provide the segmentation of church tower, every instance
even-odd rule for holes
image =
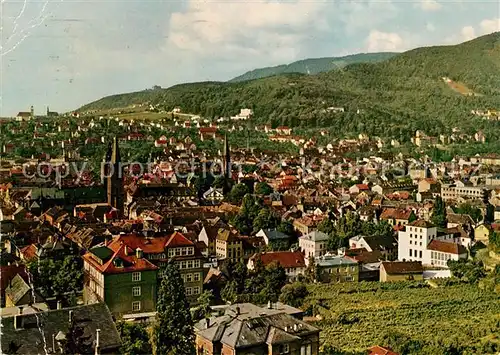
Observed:
[[[110,169],[110,165],[112,153],[112,142],[110,142],[109,141],[107,150],[103,157],[103,162],[101,168],[101,184],[102,182],[107,195],[108,178]]]
[[[231,179],[231,164],[230,153],[230,149],[226,133],[224,139],[223,157],[223,161],[224,177],[227,179]]]
[[[106,187],[107,191],[107,198],[108,204],[117,209],[120,215],[123,215],[124,201],[123,175],[120,152],[117,138],[115,137],[112,144],[111,149],[111,154],[110,159],[108,165],[108,170]]]

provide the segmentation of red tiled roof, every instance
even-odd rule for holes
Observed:
[[[30,245],[23,247],[20,251],[24,258],[29,261],[30,260],[37,257],[36,253],[37,251],[37,249],[35,245],[34,244],[30,244]]]
[[[407,225],[410,226],[422,228],[431,228],[435,226],[431,223],[427,221],[423,220],[417,220]]]
[[[169,247],[192,246],[194,246],[194,243],[187,238],[182,234],[178,232],[174,232],[170,237],[168,241],[166,246]]]
[[[216,133],[217,131],[217,127],[201,127],[200,129],[199,127],[199,132],[202,133]]]
[[[455,243],[447,242],[437,240],[433,240],[428,244],[427,249],[440,252],[453,254],[458,255],[467,253],[467,249],[463,246]]]
[[[298,268],[305,267],[304,255],[298,251],[293,252],[291,251],[279,251],[277,252],[267,252],[260,254],[256,254],[252,257],[254,260],[260,257],[260,259],[264,266],[268,265],[274,262],[276,262],[284,268]]]
[[[370,354],[368,355],[399,355],[399,354],[393,351],[388,348],[383,347],[379,346],[374,346],[368,349]]]
[[[385,209],[384,209],[380,217],[380,219],[386,220],[387,219],[391,219],[408,220],[411,214],[411,211],[402,209],[389,208]]]
[[[120,243],[116,240],[106,246],[115,253],[103,264],[101,264],[96,260],[94,255],[90,252],[87,253],[82,257],[102,273],[110,274],[121,273],[127,273],[141,271],[149,271],[158,269],[159,268],[144,258],[137,258],[133,249],[120,241]],[[121,259],[123,262],[123,267],[119,267],[114,264],[114,260]],[[125,252],[127,248],[128,253]]]
[[[127,235],[121,235],[115,238],[115,239],[112,243],[118,242],[118,243],[122,242],[127,245],[134,250],[138,248],[142,249],[145,254],[150,254],[163,253],[169,237],[167,236],[163,236],[148,238],[139,235],[133,234]]]

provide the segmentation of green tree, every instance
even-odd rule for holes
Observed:
[[[259,195],[267,195],[271,194],[274,190],[273,189],[270,185],[265,182],[260,182],[256,184],[255,189],[255,193]]]
[[[262,229],[274,229],[280,224],[281,220],[280,216],[275,213],[268,208],[264,208],[259,212],[257,216],[253,221],[253,227],[254,233]]]
[[[216,188],[224,188],[226,185],[226,178],[223,176],[217,176],[214,180],[212,184],[213,187]]]
[[[470,216],[475,223],[477,223],[482,220],[483,217],[480,209],[471,205],[470,203],[463,203],[456,208],[456,212],[459,214],[465,214]]]
[[[66,298],[69,302],[68,294],[74,295],[83,288],[83,281],[82,262],[80,257],[72,256],[67,256],[61,260],[48,259],[48,258],[39,259],[29,262],[27,266],[29,271],[32,276],[35,286],[44,296],[49,297],[56,296],[60,298]]]
[[[240,205],[245,195],[249,193],[249,191],[248,186],[242,183],[238,184],[237,184],[232,188],[227,197],[228,201],[232,203],[233,204]]]
[[[193,314],[192,316],[195,321],[205,318],[211,314],[211,310],[210,306],[214,301],[214,296],[211,290],[206,290],[198,297],[197,302],[197,307],[193,310]]]
[[[309,293],[305,284],[300,282],[293,282],[295,283],[285,285],[282,289],[279,299],[282,303],[296,307],[301,307],[305,299],[309,294]]]
[[[432,215],[431,220],[433,224],[439,227],[446,227],[447,220],[446,215],[446,207],[444,202],[440,196],[438,196],[435,201]]]
[[[121,321],[117,323],[117,329],[120,335],[122,342],[122,346],[120,349],[120,353],[126,355],[136,355],[151,354],[152,352],[151,345],[149,340],[149,336],[146,328],[143,324]]]
[[[489,244],[494,250],[495,251],[500,251],[500,233],[498,232],[491,232],[489,238]]]
[[[184,286],[179,270],[175,263],[171,260],[164,269],[164,278],[162,279],[160,288],[157,299],[157,313],[153,329],[151,340],[154,354],[173,354],[186,355],[195,353],[193,323],[190,312],[188,302],[185,295]]]

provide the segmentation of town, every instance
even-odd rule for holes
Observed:
[[[426,154],[405,154],[401,142],[363,135],[330,140],[328,131],[320,128],[314,137],[295,133],[295,127],[253,124],[253,109],[242,107],[238,114],[213,120],[184,112],[180,105],[163,114],[147,103],[113,112],[90,111],[54,112],[47,107],[45,115],[35,115],[33,108],[0,122],[2,152],[0,163],[1,307],[1,352],[8,354],[118,354],[374,354],[492,354],[500,352],[499,298],[500,286],[500,154],[455,155],[451,161],[438,161]],[[430,137],[418,130],[407,146],[418,152],[422,147],[444,145],[451,140],[484,143],[487,138],[481,131],[468,136],[455,131],[448,137]],[[402,326],[422,335],[414,340],[398,332]],[[331,106],[331,113],[342,115],[344,108]]]

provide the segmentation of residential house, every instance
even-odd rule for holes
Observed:
[[[134,313],[140,313],[155,312],[156,306],[158,267],[145,258],[141,250],[134,250],[122,241],[100,244],[92,248],[83,256],[84,264],[84,300],[86,304],[97,302],[103,302],[107,304],[111,312],[116,315],[122,315]]]
[[[415,213],[411,210],[402,209],[396,208],[387,208],[382,211],[380,218],[381,221],[387,221],[390,225],[395,226],[403,226],[407,225],[411,221],[417,219]]]
[[[489,245],[489,239],[491,232],[492,234],[492,229],[490,225],[485,224],[481,224],[474,228],[474,240],[477,242],[481,242],[485,245]]]
[[[424,260],[424,264],[447,268],[447,262],[450,260],[458,261],[460,259],[468,259],[468,252],[466,248],[460,244],[437,240],[432,240],[427,247],[427,251],[426,256],[430,256],[430,260],[426,259]]]
[[[291,237],[284,233],[280,232],[275,229],[261,229],[256,235],[256,237],[261,237],[264,241],[267,246],[274,250],[278,249],[279,250],[285,250],[289,248],[291,241]]]
[[[395,261],[391,262],[382,262],[380,269],[380,282],[396,281],[415,280],[423,280],[423,267],[421,262],[417,261]]]
[[[218,232],[216,239],[216,254],[218,259],[229,260],[233,262],[238,262],[243,261],[243,242],[239,235],[238,231],[222,228]]]
[[[358,262],[344,255],[323,255],[314,260],[317,271],[317,277],[318,281],[326,283],[341,282],[357,282],[359,279],[359,266]]]
[[[197,298],[202,292],[204,275],[203,266],[205,259],[194,242],[190,240],[180,232],[175,232],[170,235],[163,235],[160,233],[152,237],[147,237],[135,234],[120,235],[113,240],[114,243],[122,243],[127,245],[138,253],[143,255],[145,259],[160,268],[158,275],[158,284],[164,276],[162,268],[170,261],[174,261],[177,265],[184,283],[185,291],[186,296],[191,303],[195,302]]]
[[[223,190],[222,188],[218,188],[210,187],[210,189],[203,193],[203,199],[211,204],[217,204],[221,202],[224,198]]]
[[[25,305],[30,305],[36,303],[43,302],[43,298],[35,291],[32,288],[23,278],[19,273],[12,279],[11,279],[5,291],[5,307],[13,307]]]
[[[359,235],[349,239],[349,249],[356,249],[363,248],[370,252],[379,251],[381,256],[386,260],[393,260],[397,259],[397,253],[398,249],[396,240],[393,235],[387,236],[363,236]]]
[[[0,354],[51,354],[62,353],[85,354],[117,354],[122,344],[120,337],[109,309],[104,303],[94,303],[96,304],[78,306],[70,308],[52,310],[33,313],[24,313],[20,306],[18,315],[2,317],[2,335],[0,339]]]
[[[269,265],[273,263],[277,263],[279,265],[284,268],[288,278],[292,280],[296,279],[298,275],[302,275],[305,273],[306,267],[304,256],[301,251],[276,251],[274,252],[267,252],[255,254],[249,258],[247,265],[249,270],[253,270],[255,267],[257,262],[261,262],[264,267]]]
[[[329,236],[322,232],[314,231],[299,238],[299,246],[300,250],[304,253],[307,264],[309,264],[313,258],[315,259],[326,254],[327,252],[327,243]]]
[[[319,355],[319,329],[286,313],[282,310],[271,308],[262,308],[249,303],[235,304],[225,309],[224,315],[204,319],[195,324],[196,346],[197,355],[217,355],[258,354],[264,355],[287,354]]]

